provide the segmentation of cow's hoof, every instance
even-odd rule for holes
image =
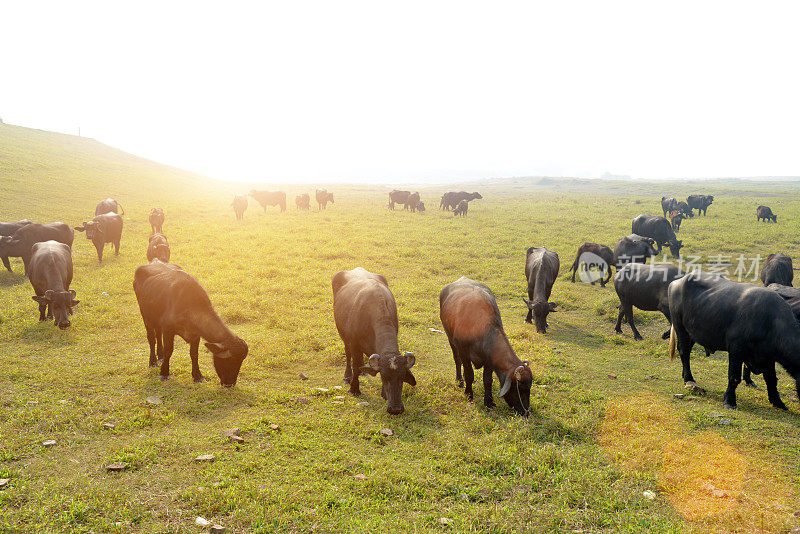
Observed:
[[[149,363],[149,367],[152,368],[154,368],[159,367],[158,363],[154,361],[153,361]]]
[[[532,320],[528,319],[525,319],[525,323],[530,324],[532,324]]]
[[[661,334],[663,335],[661,336],[662,340],[664,340],[669,339],[670,335],[670,331],[667,331]]]
[[[748,387],[755,389],[758,389],[758,385],[753,382],[745,382],[745,386]]]
[[[195,377],[194,380],[195,383],[201,383],[205,382],[205,377],[201,376],[197,377]]]
[[[492,401],[493,402],[486,402],[485,400],[484,405],[487,409],[490,409],[495,408],[496,404]]]
[[[357,397],[361,395],[361,394],[360,390],[354,390],[350,389],[349,392],[349,394]]]
[[[734,404],[732,405],[727,402],[724,403],[724,408],[733,410],[737,410],[737,405]]]
[[[635,335],[634,338],[634,340],[638,341],[642,341],[643,339],[643,337],[639,335]]]
[[[457,383],[457,386],[462,389],[465,387],[465,382],[463,380],[459,380]]]
[[[707,392],[702,388],[695,383],[697,382],[691,382],[691,381],[685,383],[685,388],[690,390],[691,392],[696,394],[703,395]]]
[[[614,331],[619,334],[622,334],[622,329],[620,328],[615,328]]]
[[[775,408],[782,410],[788,410],[787,406],[780,400],[776,401],[778,402],[772,403]]]
[[[350,384],[352,378],[350,377],[345,376],[343,379],[343,382],[347,384]]]
[[[169,375],[160,375],[160,379],[162,382],[165,381],[169,380]]]

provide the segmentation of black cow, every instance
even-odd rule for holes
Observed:
[[[415,365],[415,356],[408,351],[401,356],[398,345],[398,320],[396,303],[385,277],[359,267],[349,271],[340,271],[333,276],[332,283],[334,302],[334,316],[336,327],[343,341],[346,355],[346,366],[344,380],[350,384],[350,394],[360,396],[359,374],[364,372],[374,376],[380,372],[382,384],[381,396],[388,401],[387,411],[391,414],[401,414],[404,410],[402,399],[402,386],[405,381],[413,386],[417,383],[410,369]],[[363,355],[369,355],[368,365],[363,365]]]
[[[149,221],[151,225],[151,230],[153,234],[163,234],[163,224],[165,220],[165,216],[164,212],[161,207],[156,207],[151,210],[149,217]]]
[[[684,275],[678,268],[670,265],[646,265],[638,263],[630,263],[618,271],[614,278],[614,284],[620,303],[618,318],[615,328],[615,332],[622,333],[621,325],[624,316],[630,326],[636,340],[643,339],[635,326],[633,316],[633,306],[645,311],[660,311],[670,322],[669,305],[667,291],[670,283]],[[667,339],[670,334],[669,329],[662,334],[662,339]]]
[[[72,308],[80,302],[75,299],[76,292],[70,289],[73,273],[73,267],[71,249],[68,245],[52,240],[36,243],[32,246],[28,272],[28,276],[36,295],[31,298],[39,304],[39,320],[44,321],[48,318],[54,318],[55,325],[62,329],[68,328],[71,323],[68,316],[72,314]]]
[[[88,222],[84,221],[82,227],[75,227],[75,231],[86,232],[86,238],[92,241],[97,251],[98,258],[99,262],[102,262],[103,251],[105,243],[112,243],[115,248],[115,255],[119,255],[119,250],[123,226],[123,219],[119,214],[113,213],[106,213],[101,215],[95,216],[93,220]]]
[[[668,246],[673,256],[679,257],[682,245],[682,241],[678,240],[670,223],[666,218],[658,216],[652,216],[641,214],[632,220],[632,232],[635,234],[652,238],[658,247],[656,254],[659,254],[662,246]]]
[[[546,320],[548,313],[555,311],[556,303],[548,302],[552,289],[560,268],[559,255],[543,247],[529,247],[526,252],[525,274],[527,281],[527,292],[529,300],[522,299],[528,307],[528,311],[525,322],[530,323],[534,322],[537,332],[545,333],[548,326]]]
[[[147,252],[147,258],[149,262],[157,259],[165,263],[169,262],[171,251],[166,236],[159,233],[157,233],[150,236]]]
[[[74,239],[74,232],[69,226],[62,222],[56,222],[45,224],[32,223],[22,226],[13,235],[0,237],[0,257],[22,257],[26,274],[28,273],[28,263],[30,258],[32,246],[36,243],[52,240],[63,243],[71,247]]]
[[[712,203],[715,198],[711,195],[689,195],[687,198],[687,202],[688,206],[692,209],[697,209],[699,214],[701,211],[705,217],[707,213],[707,209]]]
[[[664,196],[661,200],[661,203],[663,215],[665,217],[673,211],[678,210],[678,204],[677,200],[673,197],[668,197]]]
[[[27,219],[14,222],[0,222],[0,237],[13,235],[18,229],[33,222]],[[2,256],[0,259],[8,271],[12,272],[8,256]]]
[[[675,210],[681,213],[687,218],[693,218],[694,214],[691,207],[689,206],[687,202],[679,201]]]
[[[246,195],[235,195],[235,196],[231,204],[235,212],[236,218],[238,220],[243,220],[243,215],[246,209],[247,209],[248,203]]]
[[[608,273],[604,280],[602,274],[599,279],[601,287],[605,287],[612,275],[612,267],[614,263],[613,251],[607,246],[595,243],[585,242],[577,251],[575,260],[570,269],[572,272],[571,282],[575,283],[575,275],[582,266],[588,272],[591,267],[596,267],[603,273]],[[593,286],[595,281],[590,282]]]
[[[746,365],[755,374],[763,373],[770,403],[777,408],[786,409],[778,394],[775,362],[779,363],[795,380],[797,392],[800,396],[800,327],[790,307],[778,293],[772,290],[750,284],[736,283],[717,276],[692,273],[672,283],[668,291],[672,326],[670,338],[670,357],[674,358],[676,346],[680,354],[683,370],[682,375],[687,386],[697,388],[690,367],[690,352],[696,342],[711,351],[722,350],[729,352],[728,385],[723,401],[726,408],[736,408],[736,388],[741,381],[742,366]]]
[[[657,253],[654,247],[655,241],[651,238],[635,234],[621,238],[615,247],[614,252],[614,264],[618,270],[628,263],[645,263],[649,257],[655,257]]]
[[[266,206],[279,206],[281,212],[285,212],[286,208],[286,193],[283,191],[275,190],[271,191],[259,190],[251,190],[249,194],[251,196],[261,205],[266,214]]]
[[[788,256],[781,253],[776,253],[768,256],[760,272],[760,278],[765,287],[774,283],[786,286],[791,286],[793,278],[793,270],[792,259]]]
[[[439,296],[441,321],[449,341],[456,367],[456,380],[461,388],[465,384],[461,373],[462,365],[466,385],[465,394],[471,401],[473,397],[474,368],[479,369],[483,366],[484,406],[495,407],[492,392],[492,372],[496,373],[501,387],[499,394],[515,412],[521,415],[528,416],[532,375],[527,362],[521,361],[514,352],[503,329],[500,312],[493,294],[487,285],[462,277],[456,281],[444,287]]]
[[[236,383],[242,363],[248,352],[248,345],[225,325],[215,311],[207,294],[197,279],[176,265],[155,260],[136,269],[133,285],[146,330],[150,349],[149,366],[157,367],[157,357],[162,360],[160,372],[161,381],[169,378],[169,362],[174,349],[174,338],[176,334],[189,343],[192,368],[192,376],[195,382],[202,382],[204,378],[199,368],[198,361],[200,339],[206,339],[205,345],[213,356],[213,364],[223,386],[232,386]]]
[[[767,222],[771,221],[777,223],[777,215],[774,215],[770,208],[766,206],[760,205],[757,209],[757,221],[762,221]]]
[[[467,214],[469,205],[467,200],[461,200],[458,204],[453,210],[454,216],[464,216]]]
[[[412,212],[416,212],[417,211],[421,212],[425,212],[426,210],[424,202],[420,201],[417,204],[411,208]]]
[[[295,200],[296,206],[298,210],[310,210],[310,195],[307,193],[296,196]]]
[[[481,194],[477,192],[468,193],[464,191],[458,192],[447,192],[441,197],[440,204],[440,209],[447,210],[455,209],[459,204],[463,200],[468,202],[472,200],[483,198]]]
[[[407,200],[411,193],[410,191],[402,190],[392,190],[389,194],[389,208],[394,210],[395,204],[404,204],[404,210]]]
[[[107,213],[117,213],[121,215],[125,215],[124,208],[117,201],[111,198],[106,199],[101,201],[97,204],[95,211],[95,216],[100,215]]]
[[[317,189],[315,193],[316,199],[318,203],[318,209],[322,210],[326,209],[327,203],[334,203],[334,197],[333,193],[329,193],[324,189]]]

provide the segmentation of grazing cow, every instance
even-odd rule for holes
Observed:
[[[416,207],[420,201],[420,196],[418,192],[414,192],[409,195],[404,204],[404,209],[411,209],[412,212],[415,211]]]
[[[440,202],[440,208],[446,210],[455,209],[460,203],[463,200],[469,201],[483,198],[481,194],[477,192],[470,193],[463,191],[459,192],[448,192],[443,195]]]
[[[692,273],[672,283],[667,291],[672,324],[669,349],[670,357],[674,358],[677,346],[682,362],[682,374],[687,387],[698,388],[690,370],[690,352],[696,342],[710,351],[722,350],[729,352],[728,385],[723,401],[726,408],[737,408],[735,389],[741,381],[742,366],[746,365],[755,374],[763,373],[770,403],[777,408],[786,409],[778,394],[775,362],[779,363],[795,380],[797,392],[800,396],[800,327],[790,307],[779,294],[772,290],[750,284],[738,283],[717,276]]]
[[[631,235],[621,238],[615,247],[614,252],[614,264],[618,270],[628,263],[645,263],[649,257],[655,257],[657,253],[654,247],[654,239],[635,234]]]
[[[670,220],[671,226],[675,232],[679,231],[682,220],[686,218],[683,213],[677,211],[673,211],[670,215]]]
[[[761,205],[757,209],[757,221],[762,221],[767,222],[771,221],[777,223],[777,215],[774,215],[769,207]]]
[[[329,193],[324,189],[317,189],[315,193],[317,204],[318,202],[318,210],[325,210],[328,202],[334,204],[334,197],[333,193]]]
[[[510,344],[503,328],[500,312],[493,294],[487,285],[462,277],[456,281],[444,287],[440,294],[440,318],[452,350],[456,369],[456,379],[461,388],[466,378],[465,393],[469,400],[473,400],[474,369],[483,368],[484,404],[488,409],[495,406],[492,393],[493,372],[497,374],[501,389],[499,394],[517,414],[528,416],[532,374],[527,361],[520,361]],[[461,373],[462,365],[464,378]]]
[[[213,355],[213,364],[222,385],[229,387],[235,385],[242,363],[248,352],[248,345],[225,325],[215,311],[207,294],[197,279],[176,265],[155,261],[136,268],[133,286],[147,334],[150,349],[149,366],[157,367],[157,357],[162,360],[160,371],[160,380],[167,380],[170,374],[169,365],[174,348],[174,338],[176,334],[188,342],[194,382],[205,381],[198,364],[199,340],[206,339],[205,345]]]
[[[760,272],[760,278],[765,287],[774,283],[786,286],[791,286],[793,278],[793,270],[792,259],[788,256],[781,253],[770,254],[767,258]]]
[[[125,215],[124,208],[117,201],[111,198],[106,199],[101,201],[96,207],[95,212],[95,216],[100,215],[107,213],[117,213],[121,215]]]
[[[92,241],[97,251],[98,258],[99,262],[102,262],[103,251],[105,243],[112,243],[115,248],[115,255],[119,255],[119,249],[123,226],[123,220],[121,216],[115,213],[106,213],[101,215],[95,216],[93,220],[88,222],[84,221],[82,227],[75,227],[75,231],[86,232],[86,238]]]
[[[404,190],[392,190],[389,194],[389,208],[394,210],[395,204],[404,204],[404,208],[405,210],[405,205],[411,192]]]
[[[417,383],[410,369],[415,365],[415,356],[408,351],[401,356],[398,345],[398,320],[396,303],[385,277],[359,267],[352,270],[337,272],[332,279],[335,325],[344,344],[346,356],[346,368],[343,381],[350,383],[350,393],[356,396],[360,395],[359,374],[364,372],[374,376],[380,372],[382,385],[381,396],[388,401],[387,411],[391,414],[401,414],[404,410],[402,399],[402,386],[405,381],[413,386]],[[363,355],[369,355],[367,365],[363,365]]]
[[[712,203],[715,198],[711,195],[689,195],[687,198],[687,202],[688,206],[692,209],[697,209],[699,214],[701,211],[705,217],[707,213],[707,209]]]
[[[426,210],[424,202],[420,201],[415,205],[417,206],[412,206],[411,211],[414,212],[418,211],[421,212],[425,212]]]
[[[74,232],[69,226],[62,222],[44,224],[32,223],[20,227],[13,235],[0,237],[0,257],[21,257],[25,268],[25,273],[28,274],[28,263],[30,258],[32,246],[36,243],[51,240],[63,243],[71,247],[74,239]]]
[[[0,237],[13,235],[18,229],[33,222],[27,219],[14,222],[0,222]],[[12,272],[8,256],[2,256],[0,258],[3,264],[9,272]]]
[[[632,220],[632,232],[635,234],[652,238],[658,247],[656,254],[660,253],[662,246],[668,246],[673,256],[679,257],[682,245],[682,241],[678,240],[670,223],[666,218],[658,216],[651,216],[642,214]]]
[[[165,263],[168,263],[170,258],[170,248],[166,236],[159,233],[157,233],[150,236],[147,252],[147,258],[150,263],[155,259],[157,259]]]
[[[795,288],[791,286],[781,285],[782,284],[773,283],[766,286],[769,289],[774,291],[780,295],[789,305],[797,320],[800,324],[800,288]]]
[[[298,210],[310,210],[310,195],[307,193],[296,196],[295,200],[296,206]]]
[[[279,206],[281,212],[285,212],[286,208],[286,193],[283,191],[275,190],[271,191],[257,190],[251,190],[249,194],[251,196],[261,205],[266,214],[266,206]]]
[[[683,201],[677,202],[676,211],[677,211],[683,214],[685,218],[693,218],[694,214],[691,207],[687,203]]]
[[[630,263],[618,271],[614,278],[614,285],[620,301],[619,312],[615,332],[622,334],[621,324],[624,316],[633,331],[635,341],[643,339],[634,323],[633,306],[645,311],[660,311],[670,322],[669,304],[667,292],[670,283],[684,275],[682,271],[676,267],[669,265],[646,265],[638,263]],[[667,330],[662,335],[662,339],[667,339],[671,332]]]
[[[247,209],[248,203],[246,195],[235,195],[235,196],[231,204],[234,210],[237,220],[243,220],[243,215],[246,209]]]
[[[667,214],[678,209],[678,204],[677,200],[673,197],[668,197],[664,196],[661,200],[663,215],[666,218]]]
[[[591,267],[596,267],[600,269],[601,273],[608,273],[604,280],[602,274],[599,279],[601,287],[605,287],[612,275],[612,266],[614,263],[613,253],[610,247],[596,243],[586,242],[578,248],[575,260],[570,269],[572,272],[571,282],[575,283],[575,275],[582,266],[588,272]],[[590,283],[594,286],[594,280]]]
[[[71,249],[68,245],[52,240],[35,243],[31,248],[31,254],[28,271],[29,279],[36,295],[31,298],[39,304],[39,320],[44,321],[48,318],[54,318],[55,325],[62,329],[66,329],[71,324],[69,318],[72,313],[72,308],[80,302],[75,299],[76,292],[70,289],[73,273],[73,267]]]
[[[461,200],[458,204],[453,211],[454,216],[465,216],[468,211],[468,207],[469,205],[467,200]]]
[[[548,326],[546,320],[548,313],[555,311],[556,303],[548,302],[552,289],[560,268],[559,255],[543,247],[529,247],[526,252],[525,274],[527,281],[527,292],[529,300],[522,299],[529,309],[525,321],[527,323],[535,322],[536,331],[545,334]]]
[[[153,234],[163,234],[163,224],[165,220],[165,215],[163,211],[160,207],[156,207],[151,210],[149,217],[149,221],[151,225],[151,230]]]

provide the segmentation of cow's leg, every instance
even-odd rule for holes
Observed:
[[[495,403],[493,399],[492,388],[492,376],[494,369],[489,360],[484,365],[483,374],[484,396],[484,404],[487,408],[491,408],[495,407]],[[510,376],[505,379],[509,380]]]
[[[455,364],[456,380],[459,388],[464,388],[464,380],[462,376],[462,363],[459,354],[458,350],[454,344],[450,342],[451,349],[453,353],[453,356]]]
[[[47,304],[39,303],[39,321],[45,321],[47,317],[46,316]]]
[[[192,368],[192,376],[195,383],[200,383],[204,381],[204,378],[199,368],[198,358],[199,356],[199,348],[200,338],[190,341],[190,356]]]
[[[621,325],[623,320],[624,312],[623,308],[623,304],[621,303],[618,308],[619,310],[617,322],[614,329],[616,333],[622,333]]]
[[[632,308],[633,308],[632,304],[628,304],[623,306],[623,307],[627,321],[631,327],[635,340],[642,340],[643,338],[637,329],[633,320],[633,313]]]
[[[0,259],[2,259],[2,262],[5,267],[8,271],[9,272],[13,272],[10,265],[9,257],[7,256],[0,256]]]
[[[362,352],[359,350],[352,350],[351,355],[352,375],[350,381],[350,394],[356,396],[360,396],[359,371],[363,364]]]
[[[351,364],[352,360],[351,356],[351,352],[345,344],[346,362],[346,366],[343,379],[344,383],[350,384],[353,374],[353,370]]]
[[[745,363],[743,370],[743,380],[746,386],[752,388],[757,389],[758,387],[753,381],[751,377],[751,372],[748,366]]]
[[[474,382],[474,371],[471,362],[466,358],[462,359],[463,371],[465,382],[465,394],[470,401],[474,400],[473,399],[473,391],[472,386]]]
[[[156,343],[156,365],[159,360],[163,361],[164,355],[164,350],[163,335],[162,331],[158,328],[155,329]]]
[[[119,254],[120,240],[121,239],[119,239],[114,242],[115,250],[115,255],[117,255]]]
[[[528,311],[525,319],[525,323],[532,324],[533,311],[529,305],[528,307]],[[529,290],[528,295],[529,299],[528,300],[532,302],[533,300],[533,291]]]
[[[163,382],[169,378],[169,362],[174,349],[174,332],[168,331],[163,333],[164,355],[160,372],[160,378]]]
[[[703,392],[702,388],[699,388],[692,375],[690,367],[690,356],[694,341],[685,329],[679,325],[674,325],[677,337],[677,347],[681,358],[682,368],[682,377],[686,386],[696,388],[699,392]]]
[[[605,288],[606,284],[610,281],[612,273],[610,265],[607,265],[604,271],[606,274],[605,280],[601,277],[600,281],[601,287]]]
[[[671,324],[671,319],[668,306],[666,306],[659,309],[665,317],[670,324]],[[665,340],[669,339],[670,335],[670,329],[668,329],[663,333],[662,334],[661,338]]]
[[[146,326],[146,332],[150,350],[149,361],[149,367],[157,367],[156,358],[156,337],[157,337],[155,329],[150,328]]]
[[[47,306],[47,313],[46,318],[49,319],[53,319],[54,317],[53,315],[52,304],[48,303]]]
[[[95,244],[99,262],[102,263],[102,259],[104,246],[104,242],[99,244]]]
[[[788,409],[781,399],[777,389],[777,379],[774,360],[765,368],[763,374],[770,403],[776,408],[784,410]]]
[[[728,386],[723,398],[724,407],[730,409],[737,409],[736,389],[741,380],[741,376],[743,361],[740,353],[735,349],[729,351],[728,382]]]

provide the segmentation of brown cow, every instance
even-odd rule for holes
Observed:
[[[243,220],[243,215],[246,209],[247,209],[248,203],[246,195],[235,195],[235,196],[231,204],[235,212],[236,218],[238,220]]]
[[[574,284],[576,274],[582,265],[587,272],[587,276],[591,267],[596,267],[603,273],[608,272],[605,281],[601,275],[599,279],[601,287],[605,287],[612,275],[613,255],[613,251],[607,246],[590,242],[586,242],[578,248],[575,260],[570,269],[572,272],[572,278],[571,280]],[[593,286],[596,280],[591,280]]]
[[[315,194],[316,200],[318,204],[318,210],[325,210],[328,202],[334,203],[334,197],[333,193],[329,193],[324,189],[316,189]]]
[[[310,196],[308,193],[304,193],[304,194],[296,196],[295,200],[296,206],[298,210],[310,210]]]
[[[467,214],[469,205],[467,200],[461,200],[458,204],[453,211],[454,216],[464,216]]]
[[[168,264],[171,252],[166,236],[159,233],[157,233],[150,236],[147,252],[147,258],[150,262],[157,259]]]
[[[760,205],[757,209],[757,220],[767,222],[771,221],[777,223],[777,216],[773,214],[770,208],[766,206]]]
[[[75,227],[75,231],[86,232],[86,238],[92,241],[96,249],[99,262],[102,262],[103,251],[105,243],[112,243],[115,248],[115,255],[119,255],[119,249],[123,226],[123,221],[121,216],[113,212],[95,216],[93,220],[88,222],[84,221],[82,227]]]
[[[113,212],[121,215],[125,215],[124,208],[117,201],[111,198],[107,198],[107,199],[100,201],[96,207],[95,212],[95,216]]]
[[[670,222],[672,227],[675,232],[679,231],[681,223],[686,217],[682,212],[676,211],[672,211],[670,214]]]
[[[271,191],[255,190],[251,190],[249,194],[261,205],[265,213],[267,205],[272,206],[280,205],[280,211],[285,213],[286,207],[286,192],[277,190]]]
[[[392,190],[389,194],[389,208],[394,210],[395,204],[404,204],[404,208],[405,210],[405,205],[411,192],[404,190]]]
[[[560,260],[558,254],[543,247],[529,247],[526,252],[526,258],[525,273],[527,281],[527,292],[529,300],[522,299],[528,307],[528,311],[525,322],[534,323],[538,333],[546,333],[548,325],[546,321],[548,314],[555,311],[556,303],[548,301],[551,295],[552,289],[560,268]]]
[[[75,299],[76,292],[70,289],[73,273],[71,250],[68,245],[51,240],[36,243],[32,246],[28,272],[29,279],[34,289],[35,295],[31,298],[39,304],[39,320],[43,321],[49,318],[54,318],[55,325],[62,329],[68,328],[71,324],[68,316],[72,314],[72,308],[80,302]]]
[[[151,210],[149,217],[149,221],[151,225],[151,230],[153,234],[163,234],[163,224],[165,220],[165,216],[164,212],[160,207],[156,207]]]

